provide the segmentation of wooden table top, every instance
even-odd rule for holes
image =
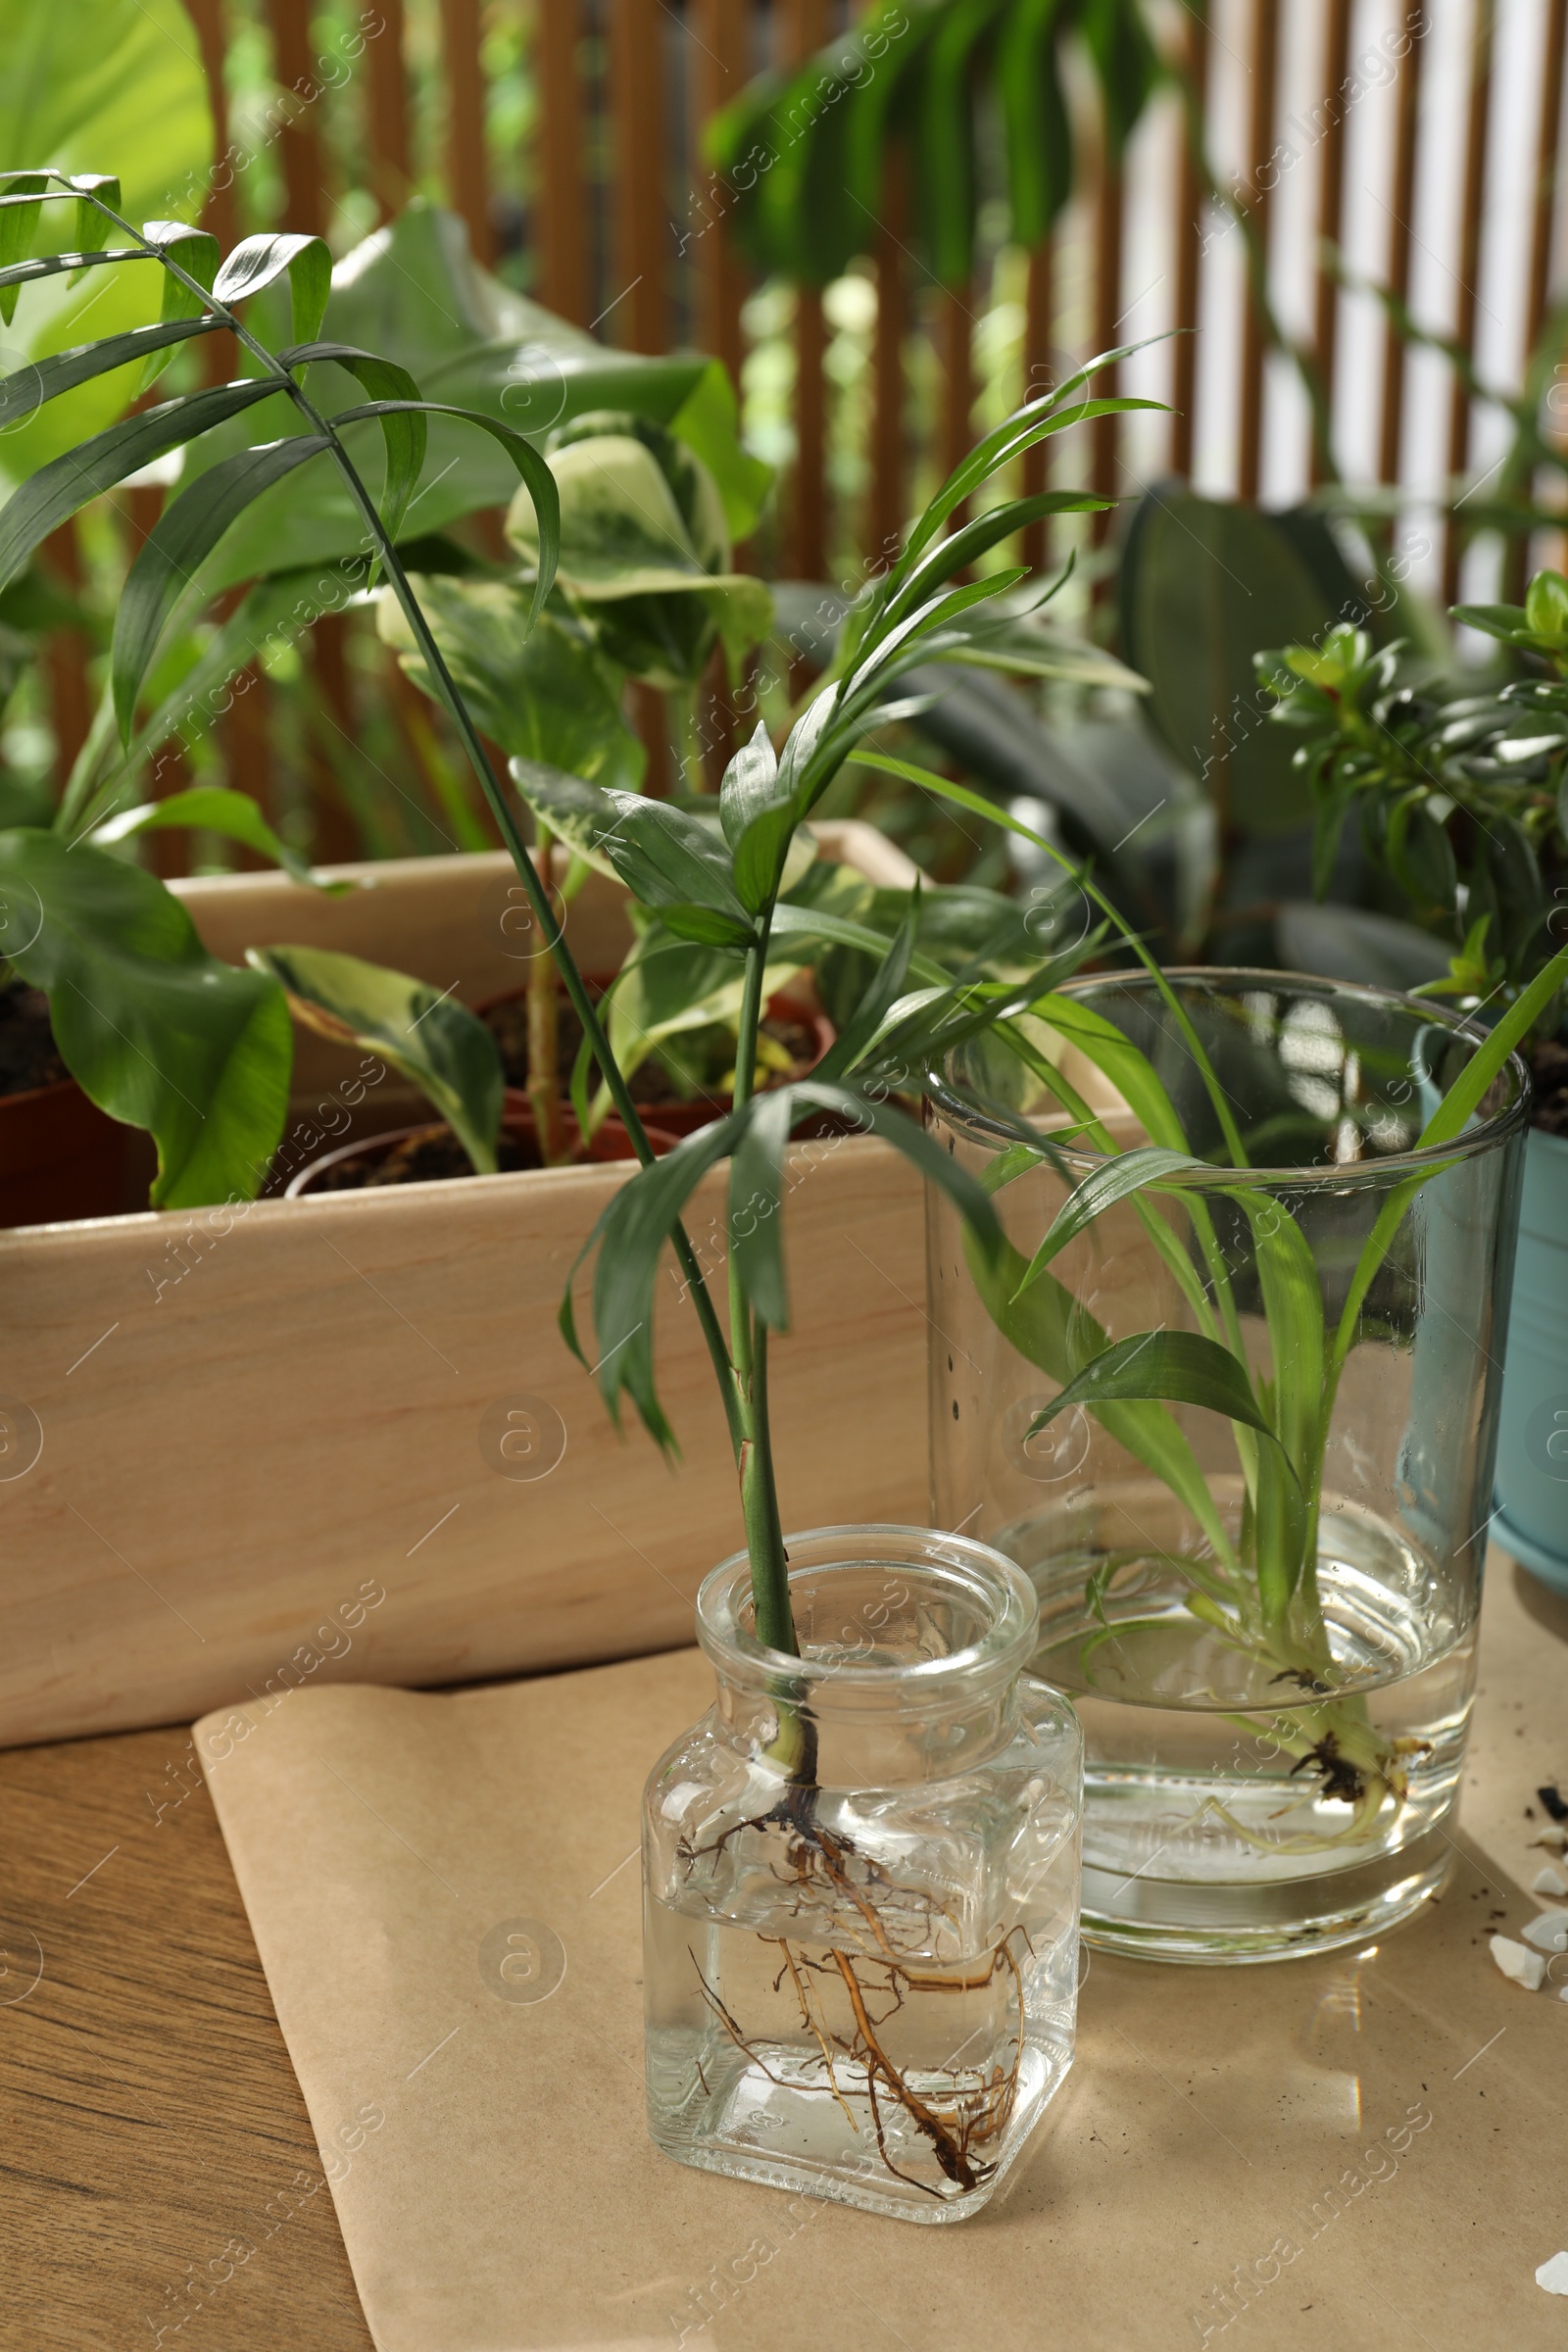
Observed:
[[[227,2352],[299,2345],[329,2352],[369,2345],[311,2131],[209,1798],[182,1728],[18,1750],[0,1755],[0,2239],[6,2250],[0,2346],[32,2352],[199,2343]],[[1465,1844],[1517,1885],[1529,1886],[1526,1805],[1542,1779],[1568,1779],[1568,1605],[1494,1557],[1483,1618],[1481,1695],[1464,1798]],[[233,2239],[253,2249],[218,2297],[186,2287],[193,2276],[220,2277]],[[1462,1892],[1488,1904],[1470,1860]]]

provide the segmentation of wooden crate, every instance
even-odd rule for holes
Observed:
[[[708,1359],[671,1275],[658,1309],[663,1391],[688,1460],[672,1473],[638,1428],[618,1438],[554,1321],[567,1268],[623,1173],[607,1166],[0,1233],[6,1445],[0,1467],[0,1742],[13,1743],[180,1718],[252,1692],[337,1678],[428,1684],[636,1654],[689,1640],[696,1583],[741,1540],[737,1494]],[[788,1213],[797,1331],[778,1347],[774,1382],[784,1510],[792,1525],[926,1516],[922,1204],[918,1183],[886,1146],[851,1140],[799,1148]],[[515,878],[499,856],[363,869],[369,887],[335,902],[270,875],[179,884],[210,946],[228,957],[267,940],[326,943],[412,970],[472,1003],[514,983],[523,970]],[[614,892],[587,890],[572,911],[573,942],[586,964],[616,962],[626,933]],[[296,1129],[357,1061],[320,1039],[301,1038]],[[904,860],[858,827],[832,846],[897,880]],[[723,1179],[700,1193],[688,1223],[712,1261]],[[372,1104],[359,1111],[361,1128],[392,1123]]]

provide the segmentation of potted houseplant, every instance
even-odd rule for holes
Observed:
[[[1069,1709],[1020,1677],[1035,1635],[1033,1593],[1014,1567],[982,1546],[910,1529],[831,1530],[800,1540],[793,1573],[779,1518],[768,1406],[768,1337],[789,1321],[777,1213],[792,1127],[827,1109],[882,1136],[954,1198],[984,1248],[999,1230],[986,1193],[887,1098],[942,1038],[982,1030],[1027,1004],[1087,951],[1083,942],[1017,983],[954,980],[917,950],[913,908],[896,938],[780,896],[798,828],[877,717],[882,687],[923,652],[963,644],[972,611],[1022,576],[1009,570],[956,589],[952,577],[1038,514],[1092,503],[1063,492],[1009,503],[942,537],[942,523],[1001,466],[1102,407],[1077,379],[998,428],[944,487],[896,565],[866,593],[847,663],[795,726],[779,760],[762,728],[727,771],[716,823],[520,759],[513,773],[541,823],[584,858],[607,861],[675,936],[730,952],[744,970],[732,1111],[658,1160],[539,869],[395,550],[434,410],[406,370],[364,351],[316,339],[327,270],[318,239],[250,238],[220,265],[213,239],[164,223],[138,233],[117,213],[113,185],[45,172],[0,182],[14,275],[103,265],[103,250],[27,260],[41,208],[68,202],[167,274],[164,320],[47,365],[43,391],[212,328],[234,332],[256,374],[139,415],[28,480],[0,520],[0,556],[14,564],[65,514],[136,465],[268,400],[289,404],[299,430],[222,459],[170,506],[136,561],[117,616],[111,665],[117,713],[127,735],[142,678],[183,584],[256,497],[319,457],[331,465],[472,763],[598,1068],[642,1163],[592,1236],[599,1382],[612,1409],[624,1390],[662,1445],[674,1444],[653,1380],[652,1304],[663,1246],[670,1241],[715,1373],[739,1480],[747,1552],[710,1578],[698,1615],[728,1695],[691,1741],[707,1758],[710,1802],[692,1802],[662,1769],[650,1789],[650,2109],[661,2143],[693,2161],[932,2219],[963,2215],[988,2196],[1066,2071],[1075,1988],[1078,1739]],[[804,1082],[755,1096],[756,1044],[773,933],[836,941],[870,957],[871,975],[824,1064]],[[556,477],[524,436],[477,411],[462,414],[500,443],[526,484],[536,514],[534,617],[549,600],[561,534]],[[702,1177],[730,1160],[727,1334],[680,1216]],[[295,342],[274,354],[236,306],[287,272],[295,294]],[[59,923],[50,854],[12,834],[9,869],[39,896],[42,939]],[[352,375],[370,398],[331,414],[312,399],[305,373],[324,362]],[[386,440],[380,503],[367,487],[342,432],[373,420]],[[780,2139],[756,2136],[751,2089],[781,2067]],[[781,1942],[797,2007],[764,1997],[760,1973]]]
[[[1090,1744],[1085,1914],[1088,1932],[1115,1947],[1189,1960],[1269,1958],[1353,1939],[1402,1916],[1442,1882],[1473,1681],[1473,1636],[1495,1438],[1527,1090],[1514,1051],[1550,1012],[1568,972],[1568,949],[1526,974],[1491,1033],[1390,993],[1262,970],[1162,971],[1135,937],[1139,972],[1066,985],[1030,1009],[1041,1025],[1026,1051],[1000,1032],[947,1055],[938,1130],[1004,1208],[1007,1248],[987,1257],[936,1203],[931,1242],[936,1517],[978,1528],[1029,1566],[1042,1592],[1045,1667],[1077,1693]],[[883,764],[993,815],[977,795],[898,762]],[[1062,1066],[1070,1044],[1102,1083],[1091,1102]]]
[[[22,1631],[0,1675],[0,1740],[36,1740],[191,1716],[273,1676],[281,1626],[309,1633],[321,1578],[357,1581],[368,1543],[412,1558],[350,1668],[416,1682],[571,1664],[682,1640],[690,1610],[619,1532],[628,1527],[662,1563],[728,1548],[730,1486],[699,1461],[677,1488],[572,1404],[573,1374],[546,1299],[554,1262],[570,1263],[617,1173],[592,1164],[467,1185],[290,1201],[259,1197],[345,1141],[420,1116],[396,1058],[437,1026],[429,997],[482,1005],[521,970],[541,930],[508,852],[380,862],[344,870],[341,896],[274,861],[270,870],[161,883],[132,864],[134,840],[111,838],[106,886],[137,896],[142,953],[182,943],[271,997],[270,1080],[288,1107],[271,1160],[242,1131],[269,1104],[256,1068],[223,1138],[190,1086],[189,1041],[157,1025],[158,995],[136,1039],[199,1106],[202,1170],[171,1147],[155,1211],[0,1236],[15,1339],[4,1413],[46,1445],[7,1443],[0,1503],[8,1521],[3,1602]],[[848,1138],[806,1151],[791,1170],[792,1217],[809,1251],[795,1288],[811,1327],[836,1317],[833,1348],[804,1342],[777,1366],[775,1391],[797,1445],[796,1514],[820,1521],[922,1514],[911,1344],[917,1333],[919,1189],[873,1142]],[[380,331],[501,422],[642,401],[704,455],[739,534],[757,469],[728,444],[714,364],[604,352],[474,272],[451,218],[416,208],[349,258],[332,286],[326,324],[345,343]],[[214,551],[170,629],[177,645],[204,590],[263,575],[177,678],[152,674],[125,749],[111,695],[79,767],[69,871],[91,871],[99,826],[177,820],[169,801],[125,808],[129,773],[173,730],[190,737],[227,700],[223,681],[367,577],[366,527],[324,456],[265,490]],[[246,968],[248,948],[284,941],[301,947],[416,975],[393,1023],[353,1052],[288,1017],[275,978]],[[834,907],[878,936],[834,952],[832,1001],[848,1009],[897,927],[910,876],[878,833],[820,823]],[[86,346],[6,390],[59,445],[79,397],[106,428],[150,351],[147,336],[130,346]],[[520,1381],[570,1418],[572,1476],[510,1487],[473,1432]],[[432,429],[435,521],[507,494],[489,460],[517,479],[503,441],[440,416]],[[630,942],[625,889],[592,872],[567,909],[573,953],[588,973],[615,971]],[[244,453],[187,404],[160,402],[159,428],[190,429],[185,474],[203,479]],[[188,1412],[193,1381],[238,1425],[267,1436],[238,1458],[213,1454]],[[111,228],[88,270],[160,279],[153,243]],[[135,979],[115,927],[98,920],[88,984],[114,1020],[120,1011],[95,982]],[[667,1335],[668,1379],[684,1394],[707,1364],[694,1316]],[[26,322],[27,286],[74,264],[54,250],[9,265]],[[955,900],[922,906],[920,944],[953,955]],[[378,486],[382,425],[374,416],[344,431]],[[6,829],[48,835],[50,809],[11,801]],[[286,436],[292,401],[255,406],[256,433]],[[700,1254],[717,1253],[717,1208],[705,1199],[692,1231]],[[327,410],[358,403],[359,387],[322,363]],[[52,205],[71,241],[75,196],[57,188],[35,225],[45,242]],[[287,344],[287,276],[259,294],[285,307],[260,339]],[[268,854],[253,803],[234,797],[249,848]],[[462,551],[423,535],[418,562],[455,564]],[[79,1513],[150,1576],[129,1574]],[[112,470],[116,444],[93,443],[93,462]],[[303,1517],[317,1532],[306,1552],[292,1539]]]
[[[1407,670],[1398,645],[1375,652],[1364,634],[1346,628],[1259,662],[1281,698],[1275,717],[1297,734],[1318,809],[1318,874],[1326,872],[1339,833],[1356,819],[1366,856],[1408,911],[1412,947],[1448,962],[1446,974],[1418,982],[1415,994],[1453,1000],[1482,1020],[1494,1020],[1553,965],[1568,914],[1568,579],[1547,569],[1531,579],[1524,606],[1456,607],[1454,617],[1501,642],[1522,673],[1503,685]],[[1568,1058],[1562,989],[1542,996],[1522,1040],[1534,1080],[1499,1439],[1494,1535],[1525,1566],[1561,1591],[1568,1587]]]
[[[262,1186],[282,1132],[295,1054],[277,973],[263,956],[248,969],[206,953],[177,893],[132,863],[135,841],[157,827],[200,827],[310,878],[247,794],[206,786],[128,801],[137,775],[163,741],[227,702],[226,683],[270,636],[364,589],[369,564],[346,546],[340,519],[287,509],[299,466],[274,460],[228,517],[254,532],[256,500],[270,527],[238,554],[230,526],[219,558],[265,574],[192,662],[181,659],[146,712],[125,662],[126,633],[94,727],[60,803],[0,777],[0,949],[7,987],[0,1004],[14,1083],[0,1102],[0,1212],[13,1224],[123,1210],[148,1181],[124,1130],[145,1127],[157,1150],[146,1197],[159,1208],[250,1200]],[[486,403],[493,432],[468,437],[498,451],[518,440],[498,418],[559,417],[611,391],[624,426],[651,433],[701,481],[708,510],[744,516],[757,466],[733,449],[702,362],[647,362],[610,353],[510,296],[474,269],[450,217],[417,207],[358,254],[333,292],[323,247],[285,243],[298,326],[368,307],[402,347],[420,339]],[[643,756],[615,707],[619,676],[552,618],[535,631],[511,701],[528,710],[525,748],[590,773],[637,774]],[[158,324],[22,367],[0,391],[0,428],[9,431],[125,380],[138,361],[143,391],[172,357],[216,322],[176,287]],[[475,1062],[459,1005],[432,1014],[404,975],[370,977],[377,1047],[424,1092],[438,1059]],[[120,448],[166,447],[170,407],[188,425],[187,471],[202,474],[227,422],[241,431],[260,386],[202,405],[164,404],[150,429],[131,416],[93,440],[94,462],[114,476]],[[50,248],[11,268],[5,302],[74,268],[52,235],[39,173],[9,177],[7,253]],[[366,1002],[367,972],[323,963],[292,994],[296,1013],[314,997],[318,1022],[343,1036]],[[60,464],[25,481],[8,509],[3,572],[15,581],[34,541],[28,498],[60,499]],[[496,494],[496,480],[466,456],[441,467],[440,519]],[[553,1093],[548,1112],[509,1103],[509,1127],[530,1122],[547,1164],[575,1154]],[[177,637],[218,584],[208,565],[154,626]],[[217,252],[199,233],[166,221],[162,239],[211,275]],[[689,428],[710,452],[716,474],[675,438],[684,400],[705,416]],[[426,561],[485,568],[440,533],[425,536]],[[246,293],[267,302],[270,271],[240,261]],[[90,260],[108,270],[152,251],[123,248]],[[329,970],[349,985],[343,1003],[321,1000]],[[506,368],[498,387],[475,367],[475,354]],[[434,578],[424,592],[435,612],[446,578]],[[461,429],[451,410],[439,409],[439,426]],[[246,462],[243,443],[217,463]],[[47,905],[50,937],[36,937]]]

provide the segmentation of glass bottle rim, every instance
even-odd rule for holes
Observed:
[[[1013,1561],[983,1543],[939,1529],[900,1523],[858,1522],[785,1535],[792,1591],[829,1575],[883,1565],[899,1574],[931,1576],[960,1587],[971,1605],[990,1618],[978,1640],[945,1655],[875,1665],[830,1654],[799,1656],[762,1643],[742,1620],[752,1598],[749,1554],[739,1549],[710,1572],[699,1590],[696,1606],[698,1641],[712,1664],[729,1679],[773,1687],[785,1680],[796,1693],[832,1690],[841,1704],[852,1705],[858,1696],[885,1704],[894,1693],[923,1704],[942,1704],[961,1692],[969,1700],[1018,1678],[1036,1647],[1039,1606],[1033,1583]]]
[[[1235,1168],[1212,1164],[1160,1176],[1160,1189],[1204,1191],[1216,1186],[1297,1190],[1395,1185],[1405,1175],[1430,1170],[1496,1149],[1526,1123],[1531,1094],[1529,1071],[1516,1048],[1505,1059],[1493,1085],[1509,1082],[1511,1091],[1503,1105],[1446,1142],[1344,1163]],[[1254,990],[1305,999],[1348,1001],[1402,1012],[1423,1026],[1441,1028],[1473,1047],[1486,1043],[1486,1031],[1472,1019],[1432,1003],[1380,987],[1260,967],[1162,966],[1162,978],[1174,985],[1202,981],[1205,993],[1230,995]],[[951,1089],[950,1064],[960,1046],[948,1054],[932,1076],[931,1103],[947,1122],[976,1139],[1010,1145],[1021,1140],[1013,1130]],[[1081,975],[1063,982],[1053,994],[1087,999],[1097,993],[1155,991],[1153,978],[1142,969]],[[1064,1144],[1054,1148],[1063,1164],[1082,1176],[1108,1164],[1106,1154],[1092,1149]]]

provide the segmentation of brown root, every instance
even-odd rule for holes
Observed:
[[[782,1959],[772,1988],[792,1985],[803,2025],[820,2054],[823,2082],[782,2081],[693,1959],[706,2003],[734,2047],[778,2087],[831,2096],[858,2132],[840,2075],[845,2065],[860,2075],[881,2162],[896,2178],[939,2199],[947,2192],[899,2169],[888,2146],[885,2114],[900,2111],[930,2145],[937,2165],[958,2194],[980,2186],[997,2169],[982,2152],[1002,2137],[1016,2103],[1024,2047],[1024,1986],[1012,1939],[1026,1932],[1016,1927],[985,1957],[958,1973],[945,1973],[926,1960],[945,1924],[956,1933],[957,1921],[932,1893],[899,1885],[883,1867],[800,1806],[787,1806],[734,1825],[708,1845],[681,1849],[687,1863],[710,1857],[745,1829],[783,1838],[782,1863],[770,1866],[774,1879],[799,1893],[797,1935],[760,1938],[776,1944]],[[985,1990],[1004,1968],[1011,1977],[1017,2018],[1010,2067],[996,2066],[980,2081],[949,2060],[952,2096],[913,2086],[890,2049],[886,2029],[911,1996],[952,1996]],[[823,1981],[837,1982],[849,2005],[850,2026],[838,2032],[823,2005]],[[850,1937],[849,1945],[821,1940],[836,1928]]]

